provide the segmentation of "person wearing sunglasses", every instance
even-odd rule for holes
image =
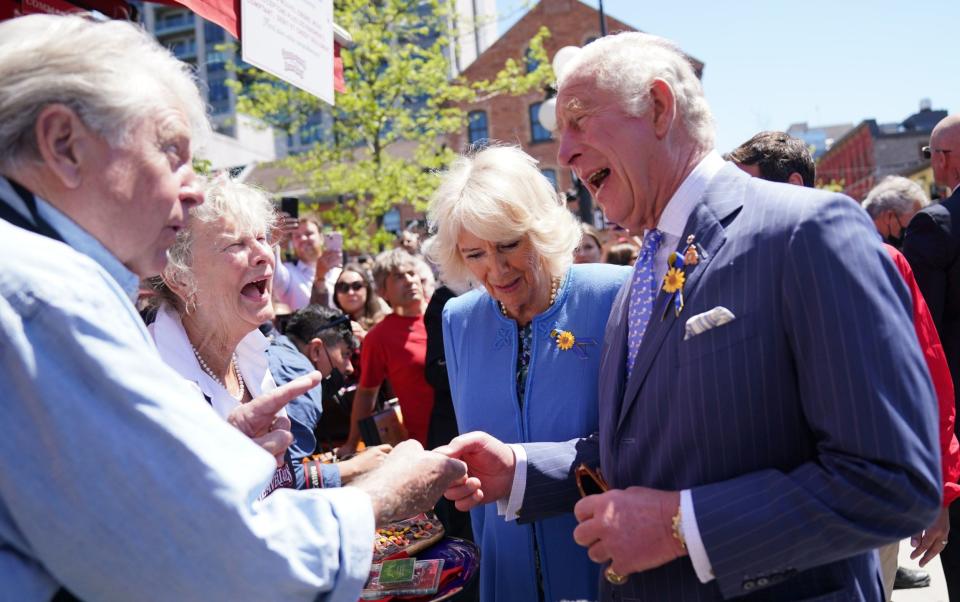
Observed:
[[[334,287],[334,303],[337,308],[350,316],[353,321],[361,326],[364,333],[378,323],[389,312],[389,308],[376,292],[372,281],[365,270],[359,264],[351,263],[344,267]]]
[[[902,250],[912,269],[918,285],[930,310],[946,356],[955,390],[960,386],[960,116],[954,115],[943,119],[932,130],[929,146],[923,149],[924,155],[929,157],[936,184],[949,187],[953,192],[949,198],[924,208],[915,215],[907,227]],[[952,533],[940,555],[950,599],[960,599],[960,539]],[[960,507],[955,503],[950,506],[950,524],[960,524]]]

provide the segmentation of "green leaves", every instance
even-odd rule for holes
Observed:
[[[458,36],[448,0],[337,0],[334,20],[352,34],[354,46],[341,51],[347,92],[336,95],[336,107],[329,107],[309,94],[293,88],[256,69],[234,67],[237,74],[238,109],[286,132],[297,133],[318,110],[328,112],[333,120],[322,139],[307,152],[282,160],[294,173],[293,180],[304,181],[315,199],[336,199],[335,208],[322,215],[327,223],[345,233],[347,247],[358,250],[391,238],[381,228],[383,214],[405,201],[423,211],[440,180],[437,174],[456,157],[446,145],[447,136],[466,127],[466,114],[460,105],[502,94],[520,95],[547,85],[554,79],[543,45],[550,32],[543,27],[529,44],[531,59],[539,61],[539,68],[527,74],[523,56],[508,61],[494,80],[472,83],[451,76],[452,42]]]

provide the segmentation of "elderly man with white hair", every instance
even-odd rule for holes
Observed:
[[[557,104],[561,162],[574,170],[612,221],[645,238],[631,281],[622,288],[610,311],[599,372],[599,436],[565,442],[525,444],[518,450],[479,432],[462,435],[440,451],[466,460],[471,478],[446,492],[462,508],[506,497],[523,522],[573,510],[579,523],[573,537],[604,570],[601,600],[883,600],[874,548],[922,530],[935,519],[941,495],[934,392],[911,324],[909,295],[864,212],[846,196],[751,178],[716,154],[711,115],[700,84],[684,54],[669,41],[639,32],[604,37],[586,46],[559,73]],[[587,470],[598,463],[609,489],[584,487]]]
[[[926,194],[916,182],[901,176],[887,176],[869,192],[862,205],[873,220],[877,230],[887,244],[900,250],[909,223],[913,216],[930,203]]]
[[[187,67],[131,23],[93,21],[79,16],[32,15],[0,23],[0,391],[0,423],[8,427],[0,443],[0,598],[22,601],[80,598],[91,600],[356,600],[369,571],[374,526],[433,506],[443,487],[464,474],[461,464],[413,445],[398,447],[382,468],[355,486],[335,490],[279,491],[257,502],[274,473],[275,459],[247,437],[272,440],[271,450],[279,454],[292,438],[276,415],[286,401],[319,384],[319,372],[257,397],[230,412],[227,425],[203,400],[198,391],[163,363],[131,301],[140,278],[158,274],[190,208],[204,202],[192,166],[192,144],[208,127],[201,98]]]

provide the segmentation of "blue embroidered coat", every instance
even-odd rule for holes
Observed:
[[[496,301],[486,292],[478,289],[449,301],[443,313],[443,331],[448,375],[460,433],[483,430],[507,443],[563,441],[598,431],[598,371],[604,332],[613,299],[631,272],[630,268],[601,264],[575,265],[568,270],[553,305],[532,321],[532,346],[522,411],[517,398],[517,376],[518,332],[516,322],[502,315]],[[572,533],[577,523],[571,514],[522,525],[497,516],[496,504],[487,504],[471,511],[475,539],[481,549],[481,596],[484,601],[534,601],[538,600],[534,533],[546,600],[597,600],[598,566],[587,558],[586,550],[573,541]],[[573,333],[578,349],[561,350],[550,334],[555,328]]]

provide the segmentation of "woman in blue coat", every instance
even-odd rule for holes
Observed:
[[[587,435],[598,430],[597,379],[604,331],[614,296],[630,274],[630,268],[597,264],[572,266],[573,253],[581,237],[580,228],[532,157],[514,147],[491,147],[457,161],[446,175],[430,206],[430,222],[435,234],[427,244],[427,255],[438,265],[445,282],[476,289],[450,301],[443,312],[443,331],[448,375],[460,433],[482,430],[506,442],[560,441]],[[587,558],[586,550],[574,543],[572,535],[576,522],[572,514],[523,525],[499,516],[497,506],[489,505],[472,510],[473,533],[481,549],[480,590],[484,601],[596,600],[599,567]],[[501,508],[500,514],[511,514],[517,509]]]

